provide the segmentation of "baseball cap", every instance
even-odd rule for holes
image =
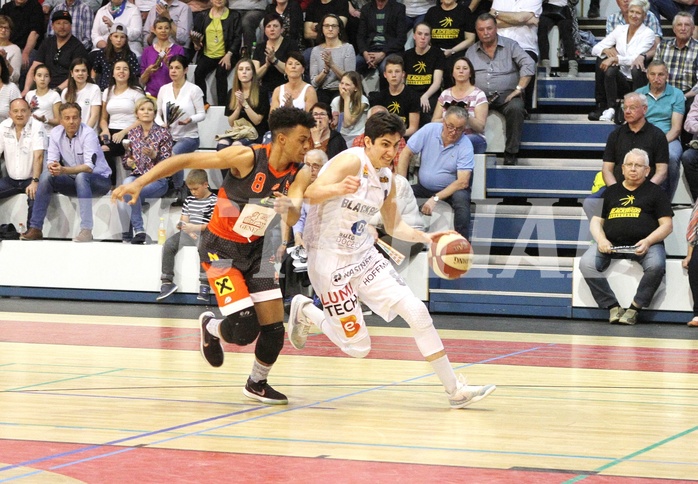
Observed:
[[[110,35],[114,33],[123,33],[127,38],[128,36],[128,32],[127,28],[123,24],[115,23],[114,23],[109,30]]]
[[[66,20],[70,23],[72,24],[72,17],[69,11],[65,10],[58,10],[53,13],[51,17],[51,21],[54,22],[58,20]]]

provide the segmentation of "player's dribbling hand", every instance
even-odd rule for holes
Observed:
[[[281,215],[285,215],[288,211],[293,205],[292,200],[287,196],[280,192],[273,192],[274,197],[273,200],[273,207],[275,212]]]
[[[128,195],[131,197],[127,204],[133,205],[138,197],[141,190],[142,189],[133,182],[126,185],[122,185],[112,190],[111,198],[112,202],[119,201],[124,201],[124,197]]]

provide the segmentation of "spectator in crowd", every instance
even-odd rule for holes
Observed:
[[[667,138],[663,131],[647,121],[646,116],[648,105],[647,97],[643,94],[635,92],[631,92],[624,97],[624,115],[626,123],[614,130],[608,137],[603,157],[602,173],[606,188],[623,180],[624,172],[622,166],[626,154],[633,148],[640,148],[648,154],[649,162],[649,180],[656,185],[661,186],[667,178],[669,153]],[[602,191],[596,193],[601,195]]]
[[[124,179],[123,184],[127,184],[151,170],[156,164],[172,156],[173,150],[173,140],[168,129],[155,123],[156,106],[152,98],[142,97],[135,102],[135,113],[138,123],[128,133],[129,147],[122,160],[123,168],[132,172]],[[133,244],[145,244],[147,238],[144,226],[142,210],[142,205],[147,199],[160,198],[166,194],[168,189],[168,179],[158,179],[144,186],[138,197],[133,204],[128,204],[132,197],[126,196],[123,201],[118,202],[118,209],[122,227],[122,241]]]
[[[413,37],[415,44],[414,48],[408,50],[403,54],[405,73],[405,84],[414,90],[420,97],[420,128],[432,119],[433,113],[442,85],[445,61],[444,53],[439,49],[431,46],[431,27],[423,22],[418,22],[414,28]]]
[[[681,158],[683,149],[680,137],[682,129],[684,116],[685,100],[683,93],[678,89],[668,84],[668,70],[666,64],[662,61],[657,59],[650,63],[647,70],[647,76],[650,83],[636,91],[646,95],[648,106],[645,117],[647,121],[659,129],[665,134],[668,145],[669,152],[667,177],[662,185],[671,202],[678,186],[680,176]]]
[[[172,150],[173,155],[195,152],[199,148],[200,140],[199,136],[198,123],[204,120],[206,116],[203,100],[203,93],[200,88],[186,79],[189,62],[185,56],[174,56],[169,61],[169,74],[172,81],[161,88],[157,98],[157,113],[156,122],[169,129],[175,143]],[[188,193],[184,181],[184,172],[180,171],[171,176],[173,187],[178,193],[173,206],[182,206]]]
[[[623,181],[607,188],[603,195],[603,209],[600,215],[596,215],[591,219],[590,230],[595,241],[580,259],[579,268],[599,308],[609,309],[609,322],[632,325],[636,323],[639,311],[649,305],[665,274],[666,255],[663,240],[671,233],[673,228],[671,203],[665,193],[648,179],[650,171],[650,161],[646,151],[634,147],[625,156],[622,165]],[[631,259],[641,264],[644,273],[629,309],[622,309],[604,274],[613,259]]]
[[[34,207],[28,230],[20,237],[24,240],[43,240],[42,227],[52,195],[56,192],[69,196],[77,196],[79,209],[81,230],[73,240],[77,242],[89,242],[93,240],[92,230],[93,226],[92,197],[105,195],[112,186],[109,179],[111,172],[100,146],[96,132],[81,122],[80,106],[75,103],[63,103],[60,108],[61,125],[52,131],[49,140],[46,168],[41,175],[36,192]]]
[[[285,63],[292,46],[292,42],[282,36],[282,21],[280,16],[275,13],[265,15],[263,24],[266,42],[258,44],[253,55],[253,59],[257,75],[261,80],[262,92],[266,93],[270,96],[274,89],[285,82]]]
[[[589,119],[595,121],[599,119],[605,109],[607,109],[609,102],[606,98],[606,93],[604,85],[605,70],[602,69],[601,65],[606,59],[601,57],[597,57],[595,71],[595,93],[596,109],[589,114]],[[629,21],[629,10],[630,0],[615,0],[620,10],[608,16],[606,22],[606,37],[610,36],[614,29],[622,25],[628,25]],[[654,32],[655,36],[654,45],[658,45],[662,37],[662,28],[657,18],[652,12],[648,11],[645,17],[643,24]],[[637,80],[632,83],[639,88],[647,82],[641,67],[630,72]],[[654,47],[645,53],[647,57],[638,60],[637,65],[644,65],[648,59],[654,55]],[[618,52],[611,49],[610,53],[615,56]]]
[[[433,122],[442,122],[444,112],[452,105],[459,105],[467,110],[468,116],[465,130],[465,134],[471,141],[475,154],[481,154],[485,152],[487,145],[485,135],[485,128],[489,107],[485,93],[475,85],[475,72],[471,62],[467,57],[455,60],[452,75],[454,82],[453,87],[444,90],[438,100],[434,113]]]
[[[509,38],[498,35],[497,25],[494,17],[490,14],[481,14],[476,21],[476,32],[479,40],[466,51],[466,56],[472,63],[475,73],[475,83],[486,95],[490,103],[489,109],[500,111],[505,117],[506,140],[504,158],[504,165],[516,165],[525,114],[524,102],[522,96],[535,72],[535,63],[517,43]]]
[[[305,62],[302,53],[293,51],[288,53],[285,65],[286,76],[289,81],[277,87],[273,92],[271,102],[271,110],[275,109],[282,105],[289,107],[295,107],[309,111],[312,106],[318,101],[315,89],[309,84],[303,80],[303,75],[305,71]]]
[[[65,0],[43,0],[42,5],[43,10],[44,14],[48,15],[54,10],[61,10],[61,4],[65,4]],[[87,5],[93,15],[95,14],[102,5],[102,1],[98,0],[82,0],[82,3]]]
[[[409,137],[419,129],[419,121],[421,109],[419,97],[411,88],[405,85],[404,81],[405,75],[404,66],[404,62],[401,56],[397,54],[391,54],[386,57],[384,75],[388,83],[388,89],[371,93],[369,99],[371,105],[381,105],[386,107],[390,113],[398,115],[406,126],[405,137]]]
[[[304,38],[312,45],[317,45],[323,41],[319,38],[327,32],[322,26],[326,17],[331,14],[342,22],[341,30],[345,32],[350,13],[348,0],[313,0],[310,4],[305,12],[304,27]]]
[[[212,7],[197,18],[194,24],[194,30],[192,34],[193,48],[199,52],[196,61],[196,67],[194,75],[195,83],[202,91],[204,95],[204,104],[207,104],[207,92],[206,77],[215,70],[215,81],[217,100],[216,105],[225,105],[228,91],[227,80],[230,71],[238,59],[242,40],[241,36],[242,32],[239,13],[229,9],[226,4],[226,0],[212,0]],[[213,100],[209,100],[212,105]]]
[[[672,22],[672,27],[675,37],[661,41],[653,58],[661,60],[666,64],[668,71],[668,83],[682,91],[686,99],[685,112],[689,110],[698,88],[698,41],[692,37],[695,25],[693,17],[686,12],[682,11],[677,13]]]
[[[179,222],[177,225],[178,231],[167,239],[163,246],[162,261],[161,290],[156,300],[161,301],[173,294],[178,288],[174,281],[175,274],[174,270],[176,254],[179,252],[180,248],[189,246],[198,247],[201,233],[206,229],[212,216],[217,199],[217,195],[211,192],[206,171],[201,169],[193,169],[188,174],[185,181],[191,194],[185,201]],[[210,288],[206,274],[202,266],[199,278],[200,284],[197,299],[208,302],[210,297]]]
[[[27,227],[31,219],[34,201],[43,165],[44,152],[46,145],[46,135],[42,124],[33,119],[28,103],[23,99],[17,98],[9,103],[9,119],[0,122],[0,154],[4,156],[4,164],[7,174],[0,179],[0,200],[18,194],[26,193],[27,197],[28,208]]]
[[[406,141],[403,135],[401,136],[398,142],[396,152],[391,164],[390,169],[394,174],[402,152],[406,146]],[[388,109],[380,104],[372,107],[367,111],[367,120],[377,113],[387,113]],[[355,137],[351,147],[365,147],[365,134],[363,133]]]
[[[672,0],[649,0],[651,12],[658,18],[663,17],[668,20],[673,20],[679,12],[685,12],[692,16],[696,15],[696,7],[694,2],[688,2],[685,0],[678,1]]]
[[[10,82],[17,84],[20,78],[22,66],[22,53],[19,47],[10,41],[12,31],[14,28],[14,24],[11,18],[4,15],[0,15],[0,56],[5,58],[8,70],[10,74]]]
[[[107,88],[112,77],[114,64],[120,60],[125,60],[129,66],[130,72],[137,76],[140,72],[140,64],[137,55],[131,49],[128,40],[129,33],[127,29],[124,25],[116,23],[112,25],[105,47],[93,52],[92,59],[93,78],[97,80],[97,84],[102,91]]]
[[[33,71],[40,64],[46,65],[51,73],[50,88],[61,90],[67,86],[70,65],[75,58],[86,58],[88,53],[83,44],[75,37],[71,33],[72,16],[67,10],[58,10],[53,12],[51,19],[55,35],[46,37],[39,47],[35,58],[27,74],[23,90],[23,96],[30,90],[33,83]]]
[[[117,24],[123,26],[123,32],[127,35],[128,45],[131,51],[140,59],[143,51],[142,38],[143,24],[140,13],[135,4],[127,0],[110,0],[96,12],[91,31],[91,36],[92,44],[94,49],[105,49],[107,46],[107,41],[110,36],[114,32],[113,27]]]
[[[51,78],[48,68],[44,65],[40,65],[35,68],[34,76],[36,89],[31,90],[26,94],[25,99],[29,104],[32,111],[32,115],[35,120],[44,123],[44,129],[48,137],[53,127],[59,124],[59,107],[61,103],[61,97],[55,90],[49,89],[50,78]]]
[[[454,229],[464,237],[469,239],[470,224],[471,184],[474,165],[473,148],[469,139],[463,134],[467,124],[468,114],[464,107],[452,106],[446,110],[443,123],[429,123],[409,139],[406,147],[401,153],[398,168],[398,174],[406,178],[411,157],[418,152],[421,156],[418,184],[411,185],[416,199],[427,199],[420,211],[427,216],[432,215],[439,201],[444,201],[452,207],[454,215]]]
[[[202,16],[205,12],[211,8],[212,4],[211,0],[181,0],[188,5],[192,12],[193,24],[196,24],[198,20],[197,19]]]
[[[257,36],[256,32],[262,19],[265,18],[265,11],[267,4],[267,0],[228,0],[228,5],[230,9],[239,13],[241,17],[242,30],[243,34],[243,44],[246,48],[248,52],[252,52],[252,44],[257,40]],[[279,17],[280,25],[282,21]]]
[[[576,53],[576,47],[574,38],[573,21],[571,10],[575,8],[578,0],[551,0],[543,5],[542,13],[540,17],[537,32],[538,45],[540,54],[540,65],[548,69],[550,68],[550,45],[548,36],[553,27],[557,25],[564,55],[568,60],[568,77],[577,77],[579,68]]]
[[[89,75],[87,60],[83,58],[75,58],[71,64],[68,85],[62,92],[61,97],[62,102],[76,103],[81,106],[81,110],[82,122],[91,128],[98,130],[101,116],[102,100],[102,93],[98,86],[93,83],[92,79]]]
[[[311,129],[311,133],[314,149],[326,153],[327,158],[332,158],[343,151],[347,148],[346,142],[340,133],[330,127],[331,109],[326,103],[318,102],[311,107],[311,113],[315,119],[316,125]]]
[[[403,0],[406,10],[406,22],[405,27],[407,32],[414,30],[417,25],[425,21],[425,16],[429,9],[433,6],[433,2],[426,0]]]
[[[646,77],[644,73],[644,61],[655,40],[655,33],[643,24],[647,9],[647,4],[645,0],[631,0],[628,15],[628,24],[619,26],[609,35],[596,44],[592,50],[593,55],[603,58],[599,65],[601,73],[596,75],[596,83],[600,82],[604,85],[606,106],[599,118],[595,118],[601,107],[588,116],[592,120],[613,121],[621,100],[624,95],[632,90],[637,90],[646,83]]]
[[[522,49],[530,56],[535,64],[539,58],[537,30],[540,16],[542,12],[542,0],[526,0],[514,2],[507,0],[493,0],[491,11],[496,20],[498,35],[509,38],[517,42]],[[530,89],[524,91],[526,109],[532,109],[533,90],[535,83],[535,70],[529,85]]]
[[[145,47],[141,58],[140,71],[140,82],[147,94],[156,97],[162,85],[170,82],[168,66],[170,59],[176,55],[185,55],[184,48],[170,39],[170,31],[171,19],[164,17],[158,17],[153,26],[153,31],[156,37],[152,44]]]
[[[469,8],[464,3],[460,3],[455,0],[443,0],[430,8],[423,19],[431,28],[431,45],[442,51],[445,58],[443,68],[445,72],[450,72],[456,58],[464,55],[465,51],[475,42],[476,36],[474,31],[475,17]],[[447,78],[443,82],[446,88],[451,86],[451,79]]]
[[[9,115],[9,105],[11,100],[21,97],[18,87],[9,81],[9,72],[4,57],[0,56],[0,122],[6,120]]]
[[[225,110],[225,114],[231,127],[235,125],[237,120],[245,120],[255,127],[258,134],[257,139],[251,140],[243,138],[233,140],[229,138],[219,139],[217,147],[218,151],[233,144],[241,144],[248,145],[261,142],[264,135],[268,130],[267,118],[270,109],[268,93],[262,92],[256,74],[254,63],[249,59],[241,59],[236,65],[231,89],[229,93],[229,101]]]
[[[291,49],[302,53],[304,49],[304,40],[303,36],[304,26],[304,14],[297,0],[272,0],[265,10],[265,14],[276,13],[281,17],[282,23],[282,36],[292,42]]]
[[[687,270],[688,278],[693,301],[693,318],[687,324],[691,327],[698,327],[698,256],[694,258],[692,257],[696,244],[698,244],[698,202],[693,207],[686,235],[688,245],[687,250],[687,255],[682,261],[682,267]]]
[[[91,32],[94,20],[94,11],[82,0],[66,0],[55,6],[53,12],[64,11],[69,12],[72,18],[71,27],[71,34],[80,41],[88,52],[92,49]],[[47,37],[55,35],[54,25],[51,21],[47,28]]]
[[[363,132],[367,117],[367,113],[369,106],[369,100],[363,95],[361,75],[354,71],[349,71],[342,76],[339,86],[339,95],[332,101],[331,106],[333,119],[332,126],[337,127],[337,129],[344,138],[348,146],[351,146],[354,138]]]
[[[103,151],[111,171],[111,180],[112,186],[116,185],[116,158],[124,155],[124,147],[122,142],[130,130],[134,128],[137,122],[136,115],[136,102],[145,95],[137,82],[135,77],[130,71],[127,61],[119,60],[114,65],[112,78],[107,89],[103,92],[102,99],[103,108],[101,113],[100,126],[100,133]]]
[[[689,148],[681,155],[681,160],[684,170],[684,175],[689,186],[689,190],[693,201],[698,200],[698,142],[694,141],[698,138],[698,104],[696,101],[697,97],[694,97],[694,100],[686,117],[684,125],[684,130],[693,135],[695,140],[689,144]]]
[[[591,19],[599,18],[600,16],[600,0],[591,0],[589,6],[587,17]]]
[[[319,24],[320,30],[316,39],[316,46],[312,49],[310,57],[310,80],[317,93],[318,100],[328,104],[339,94],[339,81],[345,72],[356,70],[356,55],[353,44],[346,42],[344,24],[340,17],[334,14],[327,14],[321,18]]]
[[[362,7],[357,35],[357,71],[363,74],[373,69],[379,69],[383,73],[385,57],[392,53],[403,53],[406,39],[406,32],[405,25],[406,19],[405,6],[395,0],[372,0]]]
[[[154,8],[149,12],[142,29],[143,41],[144,46],[150,45],[160,39],[157,34],[153,29],[161,17],[170,20],[168,36],[177,44],[186,49],[190,46],[190,33],[192,29],[193,21],[193,15],[189,6],[185,3],[179,0],[158,0]]]
[[[10,36],[10,41],[19,47],[22,53],[22,71],[19,81],[19,86],[24,85],[24,76],[31,65],[33,52],[41,43],[43,39],[45,30],[44,15],[41,6],[37,0],[11,0],[0,7],[0,14],[4,15],[11,19],[13,23]]]

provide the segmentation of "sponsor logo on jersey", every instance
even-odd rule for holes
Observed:
[[[361,220],[354,223],[351,228],[351,232],[355,235],[360,236],[365,232],[365,228],[367,223],[365,220]]]
[[[349,338],[351,338],[357,334],[361,327],[357,321],[355,315],[351,315],[344,318],[341,318],[340,321],[341,324],[346,336]]]
[[[389,268],[392,268],[392,266],[387,259],[383,259],[377,263],[364,277],[362,281],[363,284],[367,285],[374,281],[377,276],[383,271]]]
[[[371,217],[380,210],[377,207],[361,203],[357,201],[346,198],[342,200],[341,207],[342,208],[361,214],[366,214],[368,219]]]
[[[354,292],[352,287],[350,284],[336,291],[332,291],[319,295],[324,309],[331,316],[340,316],[351,313],[359,305],[358,296]]]
[[[267,225],[269,217],[268,215],[260,212],[255,211],[251,215],[244,218],[240,225],[241,230],[246,230],[254,234]]]
[[[229,276],[227,275],[214,280],[214,286],[219,296],[225,296],[234,292],[235,292],[234,286]]]
[[[370,257],[355,264],[343,267],[338,269],[331,274],[331,278],[333,286],[339,286],[344,285],[343,281],[349,279],[355,275],[360,273],[369,265],[371,261]]]

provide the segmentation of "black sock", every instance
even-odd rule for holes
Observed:
[[[639,307],[638,307],[633,303],[632,303],[629,309],[633,309],[634,310],[637,312],[638,312],[642,309]]]

